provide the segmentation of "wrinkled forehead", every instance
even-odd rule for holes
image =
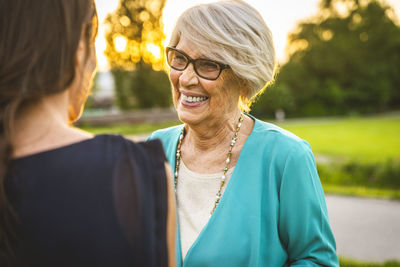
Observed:
[[[176,43],[175,47],[179,50],[183,51],[192,58],[194,59],[198,58],[202,58],[214,60],[224,63],[226,63],[224,58],[219,52],[226,49],[219,46],[211,41],[207,39],[201,38],[201,36],[195,36],[189,33],[181,34],[177,40],[176,38]]]
[[[196,45],[196,43],[183,36],[181,36],[176,46],[177,49],[184,52],[192,58],[196,59],[197,58],[210,58],[211,56],[206,50],[199,45]]]

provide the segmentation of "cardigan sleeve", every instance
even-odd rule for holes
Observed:
[[[309,146],[305,141],[299,141],[291,150],[286,160],[282,175],[279,194],[279,233],[282,241],[287,249],[288,259],[290,266],[339,266],[334,237],[331,230],[324,196],[321,184],[318,175],[313,155]]]

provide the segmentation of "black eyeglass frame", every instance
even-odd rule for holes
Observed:
[[[217,80],[224,69],[226,69],[230,68],[230,66],[214,60],[212,60],[205,58],[201,58],[193,59],[185,53],[184,52],[179,50],[174,47],[166,47],[166,56],[168,65],[175,70],[180,71],[182,71],[186,69],[189,65],[191,63],[193,64],[193,68],[196,74],[200,77],[207,80]],[[196,65],[196,61],[200,61],[198,60],[208,61],[216,64],[220,66],[219,72],[216,78],[212,79],[213,78],[208,78],[198,73]],[[177,68],[170,65],[170,63],[168,59],[168,52],[172,50],[175,51],[181,54],[186,57],[188,61],[184,68],[180,69]]]

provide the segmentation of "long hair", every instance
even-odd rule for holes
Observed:
[[[11,266],[15,256],[13,251],[19,240],[15,230],[17,217],[14,213],[7,194],[6,185],[6,174],[9,169],[13,152],[11,133],[16,115],[21,107],[25,104],[42,98],[49,95],[61,92],[69,87],[75,78],[75,55],[82,35],[88,46],[93,41],[97,31],[97,17],[96,10],[93,0],[39,0],[35,1],[27,0],[0,0],[0,152],[0,266]]]

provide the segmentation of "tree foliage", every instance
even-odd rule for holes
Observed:
[[[155,107],[167,107],[171,105],[171,93],[169,79],[165,72],[152,70],[150,65],[141,63],[144,65],[135,71],[127,71],[116,69],[112,71],[115,80],[116,92],[116,103],[122,110],[139,109],[143,109]]]
[[[135,70],[138,66],[138,62],[143,61],[147,64],[151,64],[155,70],[159,70],[163,69],[164,59],[163,47],[162,43],[165,38],[163,31],[162,16],[162,11],[165,4],[165,0],[120,0],[120,4],[116,11],[110,14],[106,19],[106,25],[109,27],[106,34],[107,46],[105,53],[108,59],[112,69],[118,68],[126,70]],[[122,47],[118,47],[118,42],[122,43]]]
[[[290,107],[284,106],[279,107],[291,111],[293,115],[330,115],[354,113],[379,112],[400,108],[400,28],[393,20],[393,10],[375,0],[323,0],[320,4],[320,14],[298,25],[298,29],[290,35],[287,50],[290,56],[289,61],[281,67],[275,86],[275,91],[280,89],[289,90],[294,103]],[[255,106],[255,112],[259,112],[264,106],[267,101],[274,102],[273,95],[269,95],[268,90]]]
[[[170,105],[171,101],[171,96],[169,82],[166,74],[163,70],[165,61],[163,43],[165,36],[163,32],[162,13],[165,4],[165,0],[120,0],[119,6],[115,12],[109,15],[106,19],[106,24],[108,28],[106,35],[107,46],[105,52],[111,67],[116,86],[117,105],[122,109],[145,108],[160,106],[164,107]]]

